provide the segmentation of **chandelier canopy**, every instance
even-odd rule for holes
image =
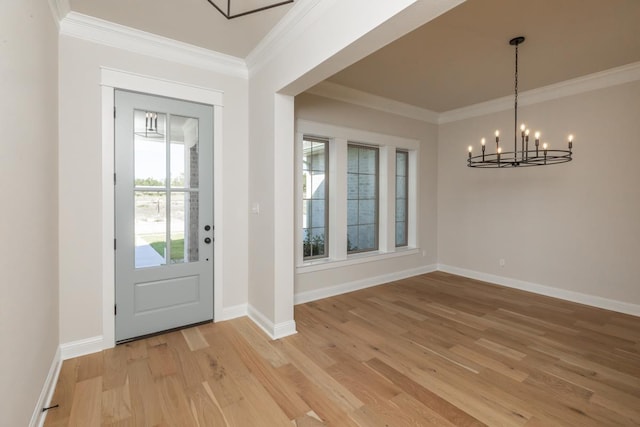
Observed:
[[[279,1],[267,0],[207,0],[212,5],[228,19],[231,19],[247,15],[286,4],[292,3],[295,0],[283,0]]]
[[[534,146],[529,147],[530,129],[523,123],[520,127],[520,149],[518,149],[518,53],[518,46],[525,41],[525,37],[519,36],[510,40],[509,44],[515,47],[515,86],[514,109],[514,151],[504,151],[500,143],[500,131],[496,129],[495,134],[496,153],[486,153],[486,138],[481,138],[481,154],[473,157],[473,146],[468,146],[468,153],[467,166],[478,168],[502,168],[532,166],[541,166],[572,161],[573,134],[568,136],[568,150],[550,149],[549,143],[545,142],[540,147],[540,132],[534,132]]]

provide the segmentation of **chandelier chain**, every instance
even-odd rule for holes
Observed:
[[[514,111],[514,158],[518,157],[517,156],[517,140],[518,118],[518,59],[518,53],[519,43],[515,43],[515,88]]]

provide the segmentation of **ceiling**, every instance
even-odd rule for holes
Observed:
[[[252,14],[228,20],[213,6],[206,0],[70,0],[70,6],[72,11],[95,17],[211,50],[241,58],[245,58],[258,43],[285,14],[294,4],[287,4]],[[233,0],[234,6],[232,13],[242,11],[276,2],[271,0]],[[216,4],[226,3],[219,0],[214,0]]]
[[[513,94],[514,50],[507,42],[514,36],[525,35],[527,40],[520,47],[519,87],[522,91],[539,87],[623,65],[640,61],[640,0],[468,0],[457,7],[329,78],[330,82],[437,112],[442,112]],[[227,21],[207,0],[70,0],[70,6],[74,11],[244,59],[258,43],[291,8],[292,3]],[[272,0],[235,0],[247,5],[258,5]]]
[[[331,77],[328,81],[437,112],[443,112],[512,94],[514,89],[514,48],[507,43],[513,37],[523,35],[527,39],[519,48],[519,90],[526,90],[548,85],[634,62],[640,61],[640,0],[469,0]]]

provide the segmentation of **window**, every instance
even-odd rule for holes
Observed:
[[[378,148],[353,144],[348,144],[347,169],[347,253],[370,251],[378,249]]]
[[[389,135],[297,119],[296,168],[297,207],[296,212],[296,269],[302,273],[337,268],[383,259],[417,255],[419,250],[416,232],[419,219],[416,210],[419,205],[417,189],[417,177],[420,141]]]
[[[304,137],[303,144],[302,191],[303,195],[302,217],[303,233],[303,259],[309,259],[327,257],[328,239],[327,231],[328,225],[328,141],[319,139]]]
[[[408,177],[409,155],[408,151],[402,151],[398,150],[396,153],[396,169],[395,192],[396,196],[395,205],[395,247],[408,246]]]

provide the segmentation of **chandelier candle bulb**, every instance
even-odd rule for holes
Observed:
[[[472,154],[473,147],[470,145],[468,148],[468,153],[469,159],[471,158]]]
[[[573,135],[571,133],[568,138],[568,147],[570,151],[572,148],[573,139]]]

